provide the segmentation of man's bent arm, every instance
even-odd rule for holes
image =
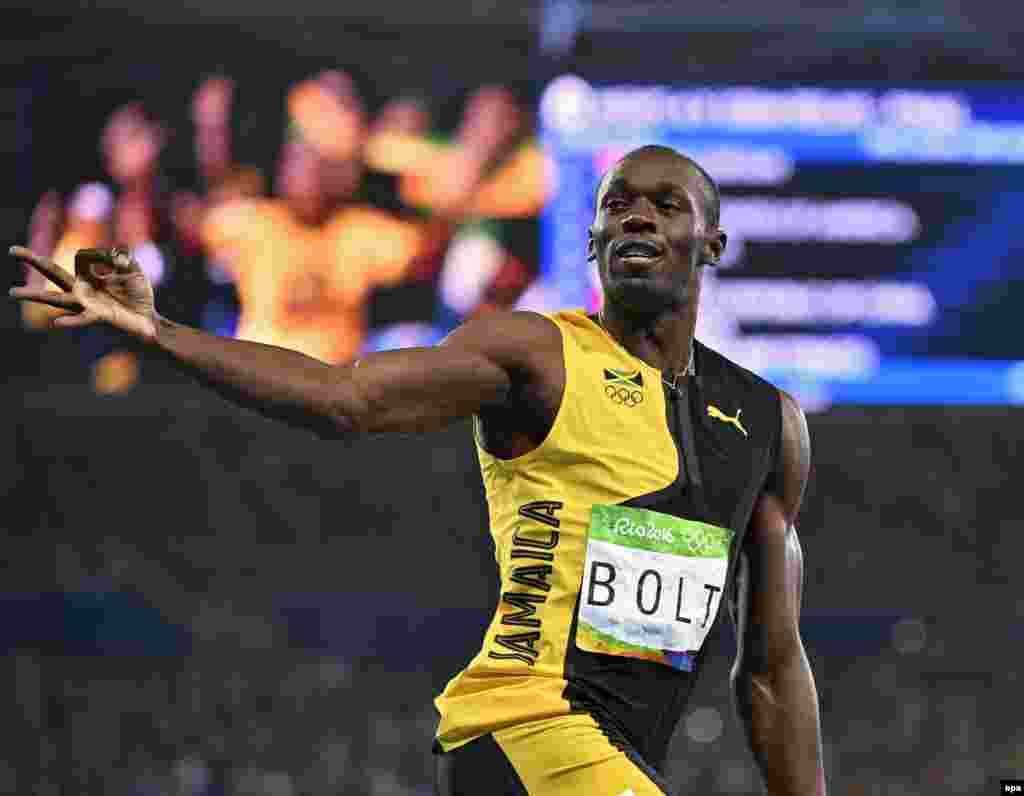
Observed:
[[[229,400],[291,424],[311,429],[325,437],[364,431],[426,431],[441,428],[455,420],[476,413],[481,407],[501,403],[507,394],[520,360],[526,358],[532,327],[549,322],[531,314],[513,313],[492,316],[464,324],[438,346],[372,353],[348,365],[332,366],[295,351],[264,344],[215,336],[159,318],[153,343],[180,367]]]
[[[293,350],[264,344],[216,336],[158,317],[153,344],[170,358],[173,364],[231,402],[278,420],[315,431],[323,436],[332,436],[345,430],[344,424],[334,417],[330,387],[332,366]]]
[[[803,573],[802,551],[794,525],[809,471],[809,440],[803,413],[789,396],[783,395],[783,434],[780,469],[758,501],[744,547],[739,608],[739,650],[731,677],[738,710],[753,753],[772,796],[824,796],[825,786],[817,691],[799,631],[799,620]]]
[[[54,307],[61,311],[52,324],[70,329],[103,322],[163,351],[179,368],[194,375],[233,402],[330,436],[358,431],[423,431],[441,428],[455,420],[504,403],[513,387],[528,384],[551,349],[552,340],[562,343],[553,323],[531,312],[496,313],[464,324],[437,347],[375,353],[346,366],[332,366],[294,351],[263,344],[219,337],[171,322],[156,312],[152,285],[136,261],[120,249],[83,249],[76,252],[74,276],[48,258],[16,245],[9,253],[60,288],[60,292],[33,285],[12,288],[8,293],[17,300]]]

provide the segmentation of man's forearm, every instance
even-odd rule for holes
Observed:
[[[181,369],[197,377],[201,382],[232,402],[276,419],[312,430],[324,436],[332,436],[350,430],[341,407],[345,366],[333,366],[295,351],[258,343],[216,336],[159,317],[153,344]]]
[[[739,716],[744,724],[753,754],[762,773],[771,796],[824,796],[825,790],[817,693],[812,673],[804,651],[800,649],[789,662],[769,673],[740,671],[732,678]]]

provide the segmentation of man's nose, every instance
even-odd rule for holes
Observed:
[[[628,233],[652,232],[656,231],[656,226],[652,217],[647,213],[641,210],[635,210],[623,220],[623,230]]]

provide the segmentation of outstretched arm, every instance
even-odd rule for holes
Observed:
[[[66,312],[54,325],[73,327],[102,321],[126,332],[167,354],[176,364],[234,402],[328,437],[363,431],[423,431],[441,428],[457,419],[475,414],[482,408],[502,404],[514,382],[530,372],[538,338],[550,333],[548,321],[529,313],[498,314],[463,325],[437,347],[375,353],[348,365],[332,366],[294,351],[257,343],[219,337],[171,322],[156,313],[151,286],[130,256],[117,250],[81,250],[76,258],[76,277],[72,277],[48,260],[18,246],[10,251],[64,289],[63,294],[26,287],[10,291],[15,298],[56,306]]]
[[[825,787],[817,691],[800,635],[799,622],[803,575],[802,551],[794,524],[800,506],[809,470],[809,437],[803,413],[792,397],[782,394],[783,415],[780,466],[757,502],[742,554],[738,626],[739,650],[731,676],[737,707],[756,761],[772,796],[825,796]]]

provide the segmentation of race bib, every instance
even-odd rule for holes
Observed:
[[[733,531],[722,527],[642,509],[596,504],[592,510],[582,588],[579,603],[576,643],[581,650],[650,660],[682,670],[693,671],[694,659],[714,623],[724,589]]]

